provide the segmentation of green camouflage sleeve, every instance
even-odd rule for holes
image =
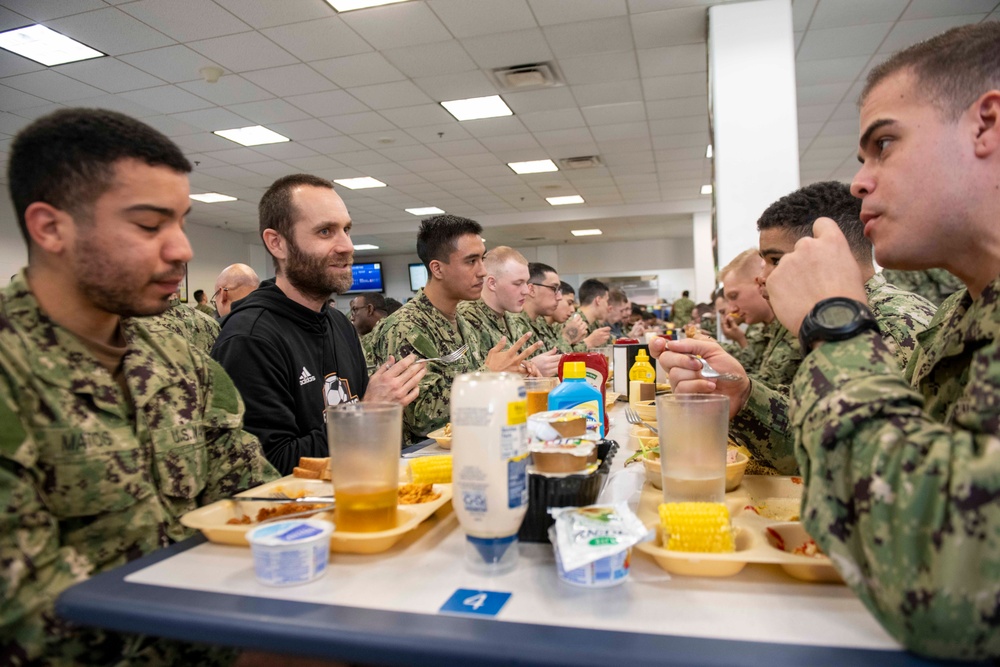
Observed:
[[[841,575],[885,628],[908,648],[930,656],[968,659],[1000,656],[1000,446],[998,416],[1000,395],[1000,344],[995,339],[975,351],[970,368],[975,378],[953,409],[952,424],[936,423],[925,414],[923,399],[898,373],[891,353],[877,334],[870,332],[846,341],[824,344],[806,358],[796,376],[792,392],[791,418],[796,440],[796,452],[805,482],[802,515],[806,528],[833,561]]]
[[[789,389],[787,385],[776,389],[759,380],[751,378],[751,390],[746,404],[730,423],[730,432],[746,445],[755,459],[774,468],[780,475],[797,475],[799,471],[794,452],[794,443],[788,418],[789,404]]]

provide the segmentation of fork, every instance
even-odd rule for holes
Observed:
[[[637,425],[642,425],[649,429],[654,434],[658,435],[658,429],[643,421],[632,407],[625,407],[625,413],[626,419],[630,424]]]
[[[468,344],[463,344],[463,345],[449,353],[437,358],[432,358],[418,359],[415,363],[421,363],[439,361],[445,364],[449,364],[458,360],[464,356],[468,350]]]
[[[712,368],[705,359],[697,355],[690,354],[688,355],[702,363],[701,377],[705,379],[723,381],[738,381],[743,379],[742,376],[730,373],[721,373]]]
[[[273,522],[305,517],[332,510],[334,507],[334,503],[329,503],[313,509],[272,517],[258,523],[257,525]]]
[[[242,496],[234,497],[233,500],[242,502],[246,501],[253,502],[292,503],[329,503],[333,501],[333,496],[308,496],[293,498],[278,492],[263,496]]]

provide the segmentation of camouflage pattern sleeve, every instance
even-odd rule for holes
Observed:
[[[885,269],[880,274],[886,281],[901,290],[914,293],[925,298],[935,305],[940,306],[951,295],[963,289],[965,285],[956,276],[943,269],[932,269],[913,271],[895,270]]]
[[[780,475],[797,475],[799,471],[794,452],[794,444],[788,418],[789,404],[789,386],[774,388],[751,376],[751,390],[746,404],[730,423],[730,433],[747,447],[755,461],[774,469]]]
[[[184,306],[178,301],[160,315],[141,318],[148,331],[154,335],[162,335],[179,334],[197,348],[209,355],[221,330],[220,325],[211,317],[197,310]]]
[[[742,348],[737,344],[729,344],[723,347],[740,362],[748,374],[753,374],[757,372],[760,366],[761,360],[770,340],[764,325],[760,324],[747,325],[745,333],[747,340],[747,347]]]
[[[682,327],[690,321],[695,304],[691,299],[685,297],[681,297],[674,302],[671,315],[673,323],[676,327]]]
[[[905,368],[917,344],[917,334],[926,329],[937,311],[937,307],[926,299],[914,293],[902,290],[891,284],[887,283],[882,274],[877,274],[865,283],[868,304],[877,320],[882,337],[887,347],[893,354],[899,368]]]
[[[918,379],[920,391],[911,388],[897,372],[893,356],[877,333],[868,332],[846,341],[823,344],[808,356],[794,379],[791,416],[796,442],[796,452],[805,482],[802,516],[806,528],[880,623],[908,648],[929,656],[968,659],[1000,656],[1000,436],[1000,342],[1000,320],[994,307],[991,312],[951,319],[927,355],[939,355],[940,364],[934,364]],[[940,388],[952,401],[938,413],[926,411],[925,398]],[[965,336],[981,339],[963,350]]]

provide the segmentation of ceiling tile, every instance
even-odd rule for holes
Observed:
[[[47,22],[48,27],[82,42],[104,53],[116,55],[174,44],[174,40],[114,7],[100,10],[72,16]]]
[[[113,58],[100,58],[57,66],[55,70],[62,74],[83,82],[105,91],[114,93],[162,85],[164,81],[118,60]]]
[[[646,117],[645,107],[642,102],[623,103],[584,107],[581,110],[586,121],[590,126],[605,125],[615,123],[645,121]]]
[[[194,81],[181,83],[177,86],[220,105],[238,104],[239,103],[267,99],[273,97],[270,93],[237,75],[222,76],[216,83],[210,83],[206,81]]]
[[[250,148],[246,147],[237,148],[206,153],[206,155],[225,163],[230,164],[246,164],[250,163],[261,162],[264,158],[261,154]],[[230,142],[226,142],[229,146],[234,145]]]
[[[498,92],[496,85],[481,71],[475,71],[420,78],[413,80],[434,101],[443,101],[483,96],[494,95]]]
[[[380,148],[378,152],[390,159],[395,161],[400,160],[430,159],[438,157],[435,153],[425,146],[419,145],[414,145],[410,146],[405,146]]]
[[[355,114],[349,114],[337,116],[329,116],[323,117],[323,121],[334,128],[345,134],[352,135],[358,133],[383,131],[396,129],[394,125],[377,113],[369,111]]]
[[[643,97],[639,81],[638,79],[587,85],[572,86],[572,93],[581,107],[637,101],[641,101]]]
[[[302,141],[323,138],[339,136],[339,132],[321,120],[312,118],[303,120],[287,122],[272,123],[267,126],[274,131],[285,136],[294,141]]]
[[[691,97],[707,92],[707,76],[703,73],[696,73],[643,79],[644,96],[646,100],[654,100]]]
[[[793,30],[797,32],[805,31],[809,25],[818,0],[793,0],[792,8],[793,18]]]
[[[878,48],[880,54],[890,53],[933,36],[951,28],[978,22],[984,18],[985,14],[978,15],[952,16],[946,17],[899,21]]]
[[[156,109],[161,113],[168,114],[212,107],[213,103],[191,93],[172,85],[169,85],[122,93],[122,97],[151,108]]]
[[[821,0],[814,11],[809,28],[811,30],[862,25],[881,22],[896,22],[910,0],[881,0],[875,3],[868,0]]]
[[[202,129],[179,120],[173,117],[165,115],[158,115],[144,118],[144,122],[148,124],[170,137],[199,133],[203,131]]]
[[[707,91],[691,97],[652,101],[645,102],[647,116],[650,120],[707,114],[708,110]]]
[[[266,100],[230,105],[230,110],[258,124],[271,126],[272,123],[278,123],[304,120],[308,118],[308,114],[281,99],[270,99]]]
[[[713,4],[718,4],[717,0],[628,0],[629,10],[632,14],[666,10],[692,6],[707,6]]]
[[[838,103],[842,101],[851,84],[848,82],[825,84],[810,86],[798,86],[797,93],[797,103],[804,106],[811,106]]]
[[[158,30],[179,41],[190,41],[247,31],[250,27],[210,0],[172,0],[168,4],[157,0],[140,0],[122,6],[120,8],[146,24],[155,24]]]
[[[526,114],[519,114],[519,118],[526,127],[533,132],[580,127],[586,125],[583,115],[575,108],[561,109],[535,112]]]
[[[937,0],[912,0],[901,18],[905,20],[932,18],[961,15],[984,14],[997,9],[997,0],[948,0],[948,2],[941,2]]]
[[[641,49],[697,43],[705,44],[707,37],[707,9],[703,7],[690,7],[679,9],[631,15],[631,25],[636,46]]]
[[[413,137],[402,130],[394,129],[357,133],[349,133],[352,138],[370,148],[381,151],[402,146],[416,145],[420,143]]]
[[[381,52],[388,60],[409,77],[420,77],[454,73],[477,69],[477,65],[467,54],[459,42],[455,40],[446,41],[387,50]]]
[[[624,0],[528,0],[539,25],[548,25],[621,16],[627,14],[627,6]]]
[[[186,152],[208,152],[222,150],[229,146],[234,146],[236,144],[216,135],[206,132],[188,135],[182,135],[171,138]],[[186,113],[198,114],[205,113],[201,111]]]
[[[867,55],[853,57],[819,60],[809,60],[796,63],[796,81],[799,86],[804,86],[846,82],[851,83],[856,79],[871,57]]]
[[[546,147],[550,147],[592,141],[593,138],[589,129],[585,128],[572,128],[567,129],[537,132],[533,134],[539,143]]]
[[[258,0],[214,0],[220,5],[246,23],[258,29],[328,17],[335,12],[326,2],[262,2]]]
[[[448,157],[453,163],[462,156],[475,156],[478,161],[482,155],[488,155],[479,140],[471,139],[466,140],[452,141],[435,144],[432,148],[436,153],[442,156]]]
[[[383,110],[380,114],[400,128],[410,128],[434,125],[446,124],[450,122],[458,122],[445,109],[438,104],[428,104],[408,107],[403,107]]]
[[[407,133],[434,150],[438,144],[457,141],[461,140],[470,139],[471,135],[465,130],[461,126],[457,121],[453,121],[444,124],[407,128]]]
[[[493,151],[528,150],[534,150],[541,151],[541,147],[534,137],[530,134],[523,134],[521,135],[510,135],[494,137],[484,137],[479,140],[488,150]]]
[[[557,87],[513,93],[506,93],[502,97],[511,109],[517,114],[534,113],[534,112],[575,108],[576,104],[569,88],[565,87]]]
[[[336,85],[310,67],[304,64],[297,64],[288,66],[245,72],[242,76],[276,96],[283,97],[317,92],[328,91],[336,89]]]
[[[633,44],[630,22],[626,16],[596,21],[588,21],[545,27],[543,31],[553,52],[560,58],[588,54],[632,50]]]
[[[114,111],[138,118],[143,118],[160,114],[160,110],[144,106],[124,98],[120,95],[110,94],[95,97],[76,100],[72,101],[73,106],[102,109],[106,109]]]
[[[332,16],[327,18],[264,29],[262,31],[266,36],[297,57],[305,61],[333,58],[372,51],[372,47],[337,16]]]
[[[349,88],[349,93],[373,109],[386,109],[430,103],[434,102],[410,81],[400,81],[396,82]]]
[[[335,137],[311,140],[308,145],[314,150],[322,154],[345,154],[354,152],[365,151],[366,147],[362,144],[349,137],[343,136],[339,137]],[[342,157],[338,156],[336,159],[347,164],[352,164],[347,161],[347,157]],[[384,158],[380,156],[378,161],[384,161]]]
[[[339,115],[369,111],[368,107],[357,100],[345,91],[333,91],[286,97],[286,100],[314,116],[319,117],[334,115]]]
[[[4,6],[37,22],[47,22],[53,19],[107,7],[101,0],[76,0],[70,3],[63,0],[4,0]]]
[[[18,90],[4,86],[0,86],[0,96],[3,100],[3,111],[15,111],[22,109],[40,106],[47,104],[47,100],[40,98]]]
[[[554,57],[540,29],[535,28],[525,30],[483,35],[464,39],[461,42],[466,51],[480,67],[487,68],[507,67],[521,64],[545,62]]]
[[[454,36],[462,38],[498,32],[505,32],[535,27],[537,25],[530,9],[524,0],[505,0],[500,3],[489,0],[429,0],[430,7]]]
[[[286,162],[291,165],[306,172],[313,172],[321,170],[337,170],[346,168],[342,164],[324,155],[314,155],[308,157],[287,159]]]
[[[26,73],[46,70],[45,66],[8,51],[0,49],[0,78],[10,76]]]
[[[406,76],[395,67],[380,53],[373,52],[331,59],[312,62],[312,67],[338,85],[342,87],[353,87],[405,80]]]
[[[404,3],[372,8],[361,11],[345,13],[340,17],[370,44],[380,50],[395,48],[446,40],[452,38],[448,31],[429,8],[423,3],[406,2]]]
[[[808,60],[837,58],[872,54],[888,33],[893,24],[883,22],[850,27],[810,30],[805,35],[797,53],[797,60]]]
[[[559,66],[567,83],[572,85],[598,83],[639,77],[639,70],[634,52],[609,53],[565,58],[560,59]]]
[[[3,78],[3,84],[48,101],[57,102],[64,102],[98,96],[104,92],[99,89],[80,82],[49,69],[45,71],[40,71]]]
[[[597,126],[589,129],[594,139],[600,143],[612,140],[627,139],[641,139],[648,142],[650,134],[648,126],[646,122],[637,122],[633,123],[623,123]]]
[[[304,144],[297,142],[284,142],[282,143],[269,144],[254,147],[256,151],[274,159],[283,160],[293,158],[315,156],[317,152]]]
[[[503,117],[465,121],[461,123],[461,127],[471,134],[476,137],[481,137],[520,134],[528,131],[517,117]]]
[[[121,56],[120,59],[131,64],[140,69],[171,83],[196,80],[201,78],[200,69],[207,66],[219,66],[214,61],[182,45],[175,45]]]
[[[708,117],[703,115],[657,120],[649,122],[651,134],[656,135],[663,135],[689,133],[695,132],[700,133],[707,133],[708,129]]]
[[[201,128],[209,132],[220,130],[237,128],[246,126],[250,124],[248,120],[228,110],[216,107],[217,108],[204,109],[171,114],[171,116],[181,121]],[[239,145],[235,143],[221,137],[216,137],[224,142],[223,146],[231,148]]]
[[[297,59],[258,32],[247,32],[191,42],[187,46],[212,59],[223,67],[233,72],[242,72],[298,63]]]
[[[335,153],[338,161],[355,169],[367,165],[384,163],[387,159],[378,152],[371,150],[363,150],[351,149],[341,152],[335,150],[326,149],[318,151],[322,153]],[[364,149],[363,145],[348,139],[352,144],[360,149]],[[330,144],[331,140],[318,140],[322,142]]]
[[[705,43],[638,50],[638,57],[641,75],[645,77],[664,76],[700,72],[707,72],[707,48]]]

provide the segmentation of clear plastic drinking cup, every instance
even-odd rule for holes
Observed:
[[[668,394],[656,398],[661,460],[661,471],[664,502],[685,502],[689,501],[724,502],[725,494],[726,456],[728,433],[729,399],[724,396],[701,394]]]

